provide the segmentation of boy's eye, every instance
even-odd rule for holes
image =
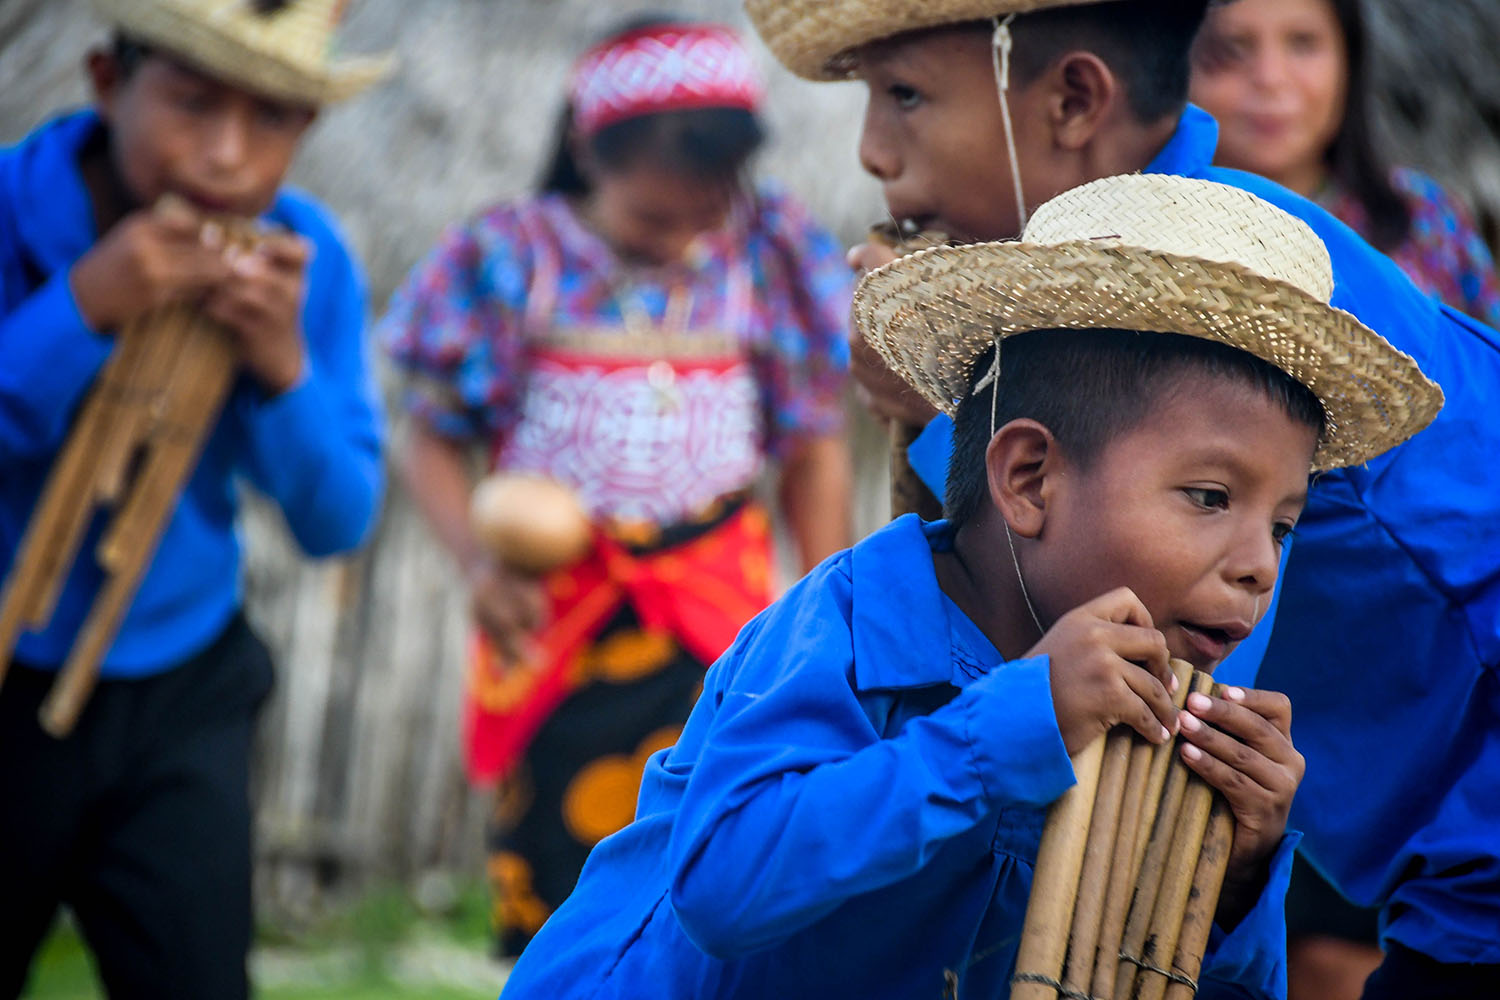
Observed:
[[[1189,487],[1182,490],[1193,503],[1205,509],[1220,509],[1227,508],[1229,504],[1229,497],[1227,492],[1221,489]]]
[[[1279,546],[1284,545],[1288,538],[1292,537],[1295,533],[1293,524],[1284,522],[1273,525],[1273,541]]]
[[[893,84],[888,89],[888,93],[902,110],[912,110],[921,103],[921,94],[913,87],[903,84]]]

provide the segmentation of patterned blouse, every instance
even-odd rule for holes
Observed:
[[[853,280],[840,245],[790,195],[765,187],[739,207],[724,230],[700,237],[684,263],[668,270],[645,271],[628,268],[597,235],[582,224],[565,198],[549,194],[491,208],[468,222],[451,227],[395,293],[376,333],[397,365],[410,375],[407,407],[439,434],[494,444],[512,432],[523,411],[532,338],[549,328],[625,332],[638,317],[689,332],[731,329],[751,365],[759,389],[762,447],[768,455],[783,457],[800,440],[842,432],[848,358],[847,325]]]
[[[1492,326],[1500,328],[1500,286],[1492,256],[1463,207],[1428,176],[1411,169],[1398,168],[1391,173],[1394,188],[1405,200],[1412,214],[1412,227],[1408,238],[1390,256],[1417,285],[1450,306]],[[1317,198],[1326,209],[1368,239],[1370,232],[1369,216],[1361,203],[1350,193],[1331,184]]]

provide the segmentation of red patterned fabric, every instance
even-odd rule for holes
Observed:
[[[607,126],[642,114],[709,108],[757,109],[763,97],[763,85],[747,53],[734,33],[723,26],[708,24],[678,24],[653,26],[619,35],[585,52],[575,68],[570,90],[576,124],[586,137]]]
[[[770,602],[770,523],[764,508],[749,503],[706,534],[680,545],[647,554],[633,554],[620,542],[599,532],[593,552],[584,561],[549,575],[545,584],[550,603],[548,622],[539,634],[536,653],[527,664],[510,664],[481,632],[473,633],[470,676],[464,713],[466,760],[472,781],[486,783],[505,776],[518,761],[541,726],[572,692],[589,681],[584,660],[597,635],[627,600],[632,604],[644,628],[671,633],[687,652],[710,664],[729,647],[739,629]]]

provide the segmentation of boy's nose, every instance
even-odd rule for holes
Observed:
[[[867,107],[859,144],[859,157],[862,167],[875,178],[886,183],[900,174],[900,162],[894,143],[890,142],[878,113],[873,107]]]
[[[236,169],[244,163],[251,147],[248,123],[239,114],[225,114],[215,119],[208,132],[204,149],[206,159],[216,170],[225,171]]]
[[[1268,593],[1274,588],[1278,574],[1282,552],[1268,529],[1263,526],[1242,532],[1227,564],[1228,575],[1237,583],[1259,594]]]

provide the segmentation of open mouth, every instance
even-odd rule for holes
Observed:
[[[1189,659],[1198,659],[1204,662],[1216,662],[1226,657],[1233,647],[1248,634],[1248,628],[1240,625],[1228,626],[1214,626],[1196,623],[1180,622],[1179,627],[1197,656]]]

